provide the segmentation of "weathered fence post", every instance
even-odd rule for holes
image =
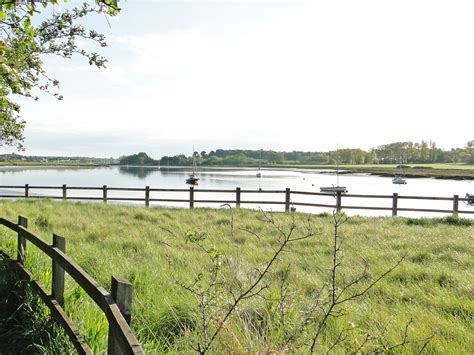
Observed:
[[[28,198],[29,196],[29,184],[25,184],[25,198]]]
[[[20,234],[22,233],[18,233],[18,244],[17,249],[18,247],[17,254],[17,261],[23,264],[25,256],[26,250],[26,238],[25,238]],[[18,225],[26,229],[28,224],[27,218],[20,216],[18,218]]]
[[[290,188],[286,188],[285,193],[285,212],[289,212],[290,208]]]
[[[62,199],[65,200],[67,199],[67,185],[65,184],[63,184],[62,189]]]
[[[337,191],[336,196],[336,209],[337,213],[341,212],[342,206],[342,193],[341,191]]]
[[[192,185],[190,188],[190,206],[189,204],[190,209],[194,208],[194,188]]]
[[[103,185],[103,189],[102,187],[103,193],[103,202],[106,203],[107,203],[107,185]]]
[[[398,193],[393,193],[392,208],[392,216],[397,216],[398,200]]]
[[[112,276],[111,287],[111,293],[112,297],[120,310],[126,322],[130,325],[131,321],[132,288],[131,284],[128,280]],[[114,355],[115,354],[124,354],[125,352],[120,347],[120,343],[118,342],[114,327],[109,327],[108,344],[108,354]]]
[[[148,209],[150,202],[150,200],[149,202],[150,198],[150,188],[151,187],[147,186],[145,188],[145,204]]]
[[[64,304],[64,300],[65,278],[65,272],[63,268],[57,263],[52,258],[52,296],[63,308]],[[66,248],[66,239],[53,233],[53,247],[58,249],[65,254]]]
[[[236,208],[240,208],[241,194],[241,189],[240,187],[236,187]]]
[[[454,195],[453,198],[453,215],[456,216],[458,215],[459,201],[459,195]]]

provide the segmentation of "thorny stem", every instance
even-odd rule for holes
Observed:
[[[301,237],[292,237],[293,233],[296,228],[295,217],[293,212],[292,219],[289,231],[285,232],[281,226],[277,225],[272,215],[268,216],[265,212],[262,211],[263,216],[265,221],[273,226],[280,234],[282,236],[280,245],[266,264],[263,270],[259,270],[257,278],[242,292],[239,295],[235,296],[233,302],[227,310],[225,314],[212,334],[205,342],[205,344],[198,344],[197,352],[204,355],[210,348],[229,318],[236,309],[240,302],[251,297],[258,296],[260,292],[268,287],[265,285],[258,288],[264,278],[268,273],[274,263],[287,246],[289,243],[308,238],[314,235],[310,229],[307,234]]]
[[[344,303],[364,295],[368,291],[383,278],[395,269],[404,260],[404,256],[393,266],[386,271],[373,281],[361,291],[357,291],[346,297],[343,297],[345,292],[367,277],[367,262],[363,258],[365,265],[363,273],[342,287],[341,291],[337,292],[337,272],[341,262],[339,255],[341,248],[342,241],[339,241],[339,227],[346,222],[348,218],[333,211],[334,229],[332,252],[331,278],[332,287],[330,293],[330,302],[326,310],[323,306],[322,308],[324,315],[318,325],[310,346],[310,352],[313,353],[317,344],[319,337],[326,326],[329,318],[337,316],[334,310],[336,307]]]

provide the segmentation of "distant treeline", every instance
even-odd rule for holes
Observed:
[[[122,165],[132,165],[136,166],[147,165],[158,165],[160,161],[154,159],[150,157],[144,152],[140,152],[140,153],[128,156],[123,156],[119,158],[119,163]]]
[[[58,164],[65,163],[70,164],[74,163],[83,164],[116,164],[119,160],[112,158],[98,158],[92,157],[72,156],[29,156],[12,153],[10,154],[0,154],[0,162],[12,163],[23,162],[31,163],[52,164]]]
[[[220,149],[209,151],[194,152],[194,157],[198,165],[264,165],[287,164],[365,164],[428,163],[465,163],[474,164],[474,140],[470,140],[463,148],[455,148],[448,150],[444,150],[437,147],[434,141],[409,142],[398,142],[379,146],[368,151],[360,149],[340,149],[336,151],[324,152],[304,152],[300,151],[284,152],[279,152],[268,150],[226,150]],[[193,157],[181,154],[173,156],[164,156],[159,161],[160,165],[169,166],[192,165]]]

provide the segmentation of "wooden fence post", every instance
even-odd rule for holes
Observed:
[[[147,186],[145,188],[145,204],[147,208],[149,208],[150,200],[149,202],[150,198],[150,188],[151,187]]]
[[[398,193],[393,193],[392,208],[392,216],[397,216],[398,200]]]
[[[52,296],[63,308],[64,304],[64,300],[65,278],[65,272],[63,268],[57,263],[52,258]],[[58,249],[65,254],[66,248],[66,239],[53,233],[53,247]]]
[[[25,198],[28,198],[29,196],[29,184],[25,184]]]
[[[111,287],[111,293],[112,297],[120,310],[124,318],[128,325],[130,325],[131,321],[132,288],[131,284],[128,280],[112,276]],[[125,352],[120,348],[120,344],[117,340],[117,336],[113,327],[109,327],[108,344],[108,354],[114,355],[115,354],[124,354]]]
[[[454,195],[453,198],[453,215],[456,216],[458,215],[459,201],[459,195]]]
[[[67,185],[65,184],[63,184],[62,189],[62,199],[65,200],[67,199]]]
[[[336,209],[337,213],[341,212],[342,208],[342,193],[341,191],[337,191],[336,196]]]
[[[26,238],[25,238],[20,234],[22,233],[18,233],[17,260],[19,263],[23,264],[25,258],[26,248]],[[26,229],[28,224],[27,218],[20,216],[18,218],[18,225],[21,226]]]
[[[190,209],[194,208],[194,188],[192,185],[190,188]]]
[[[289,212],[290,208],[290,188],[286,188],[285,193],[285,212]]]
[[[240,208],[241,194],[241,189],[240,187],[236,187],[236,208]]]
[[[103,189],[102,187],[103,193],[103,202],[106,203],[107,203],[107,185],[103,185]]]

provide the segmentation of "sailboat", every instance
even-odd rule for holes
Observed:
[[[199,179],[198,175],[197,177],[197,172],[196,157],[193,148],[193,168],[192,172],[186,180],[186,184],[194,185],[198,185]]]
[[[261,168],[262,154],[262,150],[260,150],[260,157],[258,171],[256,174],[257,179],[258,178],[261,178],[262,177]]]
[[[331,185],[333,186],[330,186],[320,187],[320,192],[327,193],[332,193],[332,194],[340,192],[341,193],[347,193],[348,191],[346,187],[344,186],[339,186],[339,158],[337,158],[337,166],[336,170],[337,182],[337,186]]]
[[[393,177],[392,182],[394,184],[407,184],[403,171],[402,162],[401,156],[400,155],[399,164],[399,174],[398,174]]]

